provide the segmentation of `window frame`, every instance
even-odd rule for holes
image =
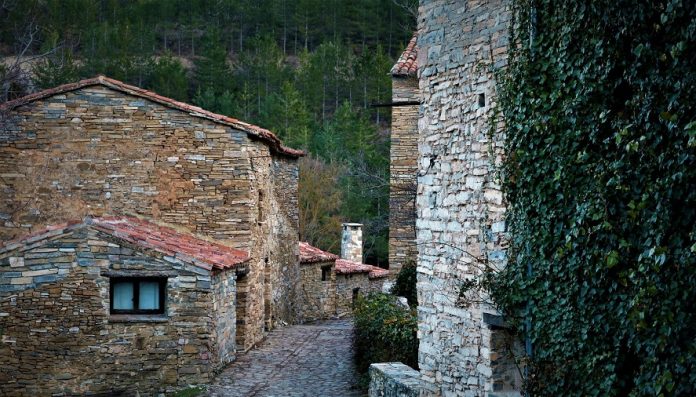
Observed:
[[[167,283],[167,277],[140,277],[135,276],[131,277],[109,277],[109,312],[113,315],[127,314],[146,315],[161,315],[165,314],[166,291]],[[159,285],[159,309],[139,309],[140,287],[140,282],[157,282]],[[114,290],[115,284],[120,282],[129,282],[133,283],[133,305],[134,309],[114,309]]]

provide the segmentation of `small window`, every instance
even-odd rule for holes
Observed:
[[[111,314],[164,314],[164,309],[166,286],[166,278],[110,278],[110,310]]]
[[[352,291],[352,302],[353,306],[355,306],[356,300],[359,298],[360,294],[360,288],[354,288]]]
[[[480,93],[478,96],[478,104],[480,108],[482,108],[486,106],[486,102],[485,93]]]
[[[330,266],[326,266],[321,268],[322,274],[322,281],[326,281],[330,280],[330,276],[331,268]]]

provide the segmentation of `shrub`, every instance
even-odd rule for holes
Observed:
[[[404,265],[399,273],[391,290],[393,295],[406,297],[410,306],[418,306],[417,295],[417,279],[416,264],[413,262],[409,262]]]
[[[371,363],[398,361],[417,369],[418,348],[417,329],[417,316],[414,309],[410,310],[398,304],[395,296],[381,293],[375,293],[357,299],[354,311],[355,332],[354,337],[354,348],[356,365],[361,373],[366,373]]]

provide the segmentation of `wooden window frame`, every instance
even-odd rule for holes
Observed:
[[[157,314],[165,314],[165,309],[167,278],[165,277],[111,277],[109,280],[109,301],[110,314],[144,314],[148,315]],[[159,309],[151,309],[147,310],[139,309],[140,282],[152,282],[155,281],[159,283]],[[118,309],[114,309],[113,305],[114,301],[114,288],[115,284],[120,282],[129,282],[133,283],[133,305],[134,309],[130,310]]]

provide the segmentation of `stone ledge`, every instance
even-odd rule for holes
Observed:
[[[393,362],[389,363],[382,363],[372,364],[369,369],[370,378],[369,397],[417,397],[426,395],[424,385],[419,372],[404,364],[399,362]]]
[[[108,319],[108,323],[154,323],[169,322],[170,318],[165,315],[151,315],[147,314],[143,315],[135,314],[118,314],[114,315],[110,315]]]

